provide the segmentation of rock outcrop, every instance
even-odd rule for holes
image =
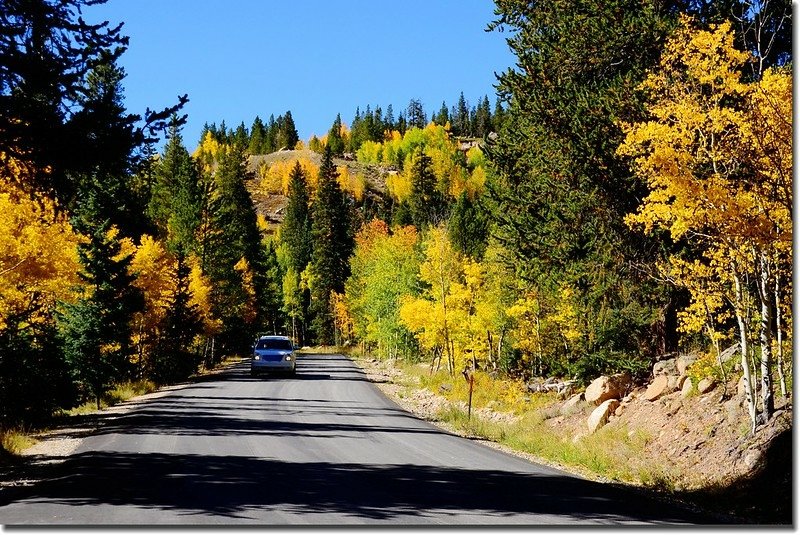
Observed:
[[[616,399],[608,399],[600,404],[590,415],[587,421],[587,426],[590,433],[593,433],[606,424],[610,415],[619,407],[619,401]]]
[[[585,403],[584,393],[580,393],[572,396],[561,406],[560,410],[560,414],[567,416],[574,413],[578,411],[581,404]]]
[[[704,378],[698,383],[697,387],[700,394],[704,394],[709,392],[714,389],[716,385],[716,381],[712,378]]]
[[[679,375],[685,375],[688,369],[697,359],[697,357],[693,355],[680,355],[676,360],[676,365],[677,371]]]
[[[584,395],[587,402],[599,405],[609,399],[619,399],[625,395],[631,383],[631,377],[627,372],[610,376],[601,376],[594,380],[587,388]]]
[[[679,375],[678,370],[676,363],[677,358],[669,358],[671,359],[662,360],[655,363],[652,371],[654,376],[665,375]]]
[[[649,401],[654,401],[671,392],[669,385],[669,377],[666,375],[657,375],[647,388],[643,396],[643,397]]]

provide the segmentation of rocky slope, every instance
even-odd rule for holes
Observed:
[[[652,473],[653,464],[663,467],[659,480],[627,482],[654,488],[673,497],[690,501],[710,510],[733,515],[742,522],[791,524],[792,506],[791,476],[792,470],[791,430],[792,426],[791,400],[779,400],[778,409],[770,422],[751,433],[743,403],[744,396],[735,381],[726,386],[727,395],[723,398],[723,385],[704,385],[706,392],[695,389],[681,389],[670,373],[659,373],[647,385],[625,384],[601,402],[591,387],[564,400],[558,399],[540,410],[544,424],[563,436],[578,441],[604,426],[621,432],[603,434],[607,437],[632,436],[643,437],[644,447],[639,455],[625,458],[629,473]],[[408,388],[401,372],[384,362],[371,359],[357,359],[372,381],[403,407],[456,433],[462,432],[437,420],[437,414],[451,402],[442,396],[423,388]],[[536,461],[552,464],[594,479],[604,479],[580,467],[559,465],[532,453],[515,452]],[[473,414],[496,422],[513,421],[516,416],[479,407]],[[613,407],[603,418],[591,417],[605,405]],[[601,426],[597,420],[606,420]]]

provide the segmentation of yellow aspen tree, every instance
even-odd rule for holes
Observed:
[[[80,238],[74,231],[63,212],[58,211],[55,202],[41,195],[29,196],[16,185],[22,182],[18,175],[14,180],[7,176],[0,176],[0,331],[10,327],[9,322],[14,323],[13,327],[19,329],[35,323],[49,322],[58,301],[71,301],[75,298],[74,289],[79,282],[77,273],[80,269],[77,248]],[[19,175],[28,171],[26,167],[0,153],[0,169]]]
[[[212,301],[211,297],[212,289],[212,285],[208,278],[203,273],[200,260],[196,255],[189,258],[191,269],[189,276],[189,289],[192,295],[191,301],[191,305],[196,307],[202,323],[203,329],[203,334],[207,337],[211,337],[220,333],[223,326],[221,320],[215,317],[212,312]]]
[[[420,279],[429,286],[421,298],[407,297],[403,302],[400,312],[401,321],[412,331],[416,333],[422,347],[432,351],[436,360],[440,361],[442,356],[446,356],[448,370],[453,375],[456,371],[456,366],[453,339],[451,331],[453,327],[452,311],[448,307],[448,298],[453,284],[457,284],[462,275],[462,263],[459,254],[452,247],[449,241],[446,228],[442,225],[431,229],[425,241],[424,250],[425,260],[420,266]]]
[[[132,339],[136,352],[137,366],[142,370],[151,356],[159,335],[158,329],[166,313],[166,307],[172,282],[170,276],[173,271],[174,260],[161,243],[149,235],[143,235],[140,241],[140,246],[136,247],[128,270],[137,276],[133,284],[142,290],[144,297],[144,308],[139,312],[135,313],[132,319]]]
[[[257,313],[256,294],[253,279],[254,274],[247,260],[243,256],[234,266],[234,270],[239,273],[242,279],[242,286],[246,293],[247,299],[243,305],[243,309],[240,316],[246,323],[254,323]]]
[[[650,233],[655,227],[668,230],[674,240],[682,240],[701,251],[705,269],[678,270],[676,282],[697,293],[710,291],[729,304],[738,326],[742,365],[753,432],[758,421],[755,396],[757,371],[751,364],[751,318],[757,317],[761,355],[761,415],[767,421],[773,410],[771,373],[772,347],[771,316],[775,273],[791,268],[791,207],[791,112],[791,75],[770,70],[757,82],[744,83],[741,72],[750,55],[735,49],[730,23],[714,25],[707,31],[693,30],[691,18],[683,17],[681,25],[667,43],[659,67],[650,74],[641,87],[650,97],[649,120],[633,125],[623,125],[627,136],[618,153],[632,157],[633,169],[651,189],[638,211],[627,218],[629,224]],[[721,285],[696,284],[692,278],[702,273],[706,279],[716,277]],[[755,281],[758,289],[754,296],[748,281]],[[693,301],[709,303],[700,294]]]
[[[337,341],[337,345],[341,345],[343,342],[351,340],[354,334],[353,321],[350,312],[349,312],[344,294],[333,291],[331,295],[330,305],[335,327],[335,337]]]

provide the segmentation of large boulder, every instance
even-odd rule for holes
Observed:
[[[680,381],[680,376],[670,375],[666,377],[668,377],[668,387],[669,391],[674,391],[679,389],[683,385],[679,385]]]
[[[680,375],[676,364],[677,358],[669,358],[671,359],[662,360],[655,363],[653,367],[653,376],[666,375]]]
[[[697,387],[700,394],[704,394],[709,392],[714,389],[716,385],[716,381],[712,378],[704,378],[699,382]]]
[[[644,393],[643,397],[649,401],[654,401],[658,399],[662,396],[671,392],[669,384],[669,377],[666,375],[657,375],[650,384]]]
[[[580,393],[574,395],[567,400],[562,406],[560,410],[560,414],[565,415],[569,415],[574,413],[578,411],[580,406],[585,403],[584,394]]]
[[[676,360],[676,365],[677,371],[679,375],[685,375],[688,369],[698,358],[694,355],[680,355]]]
[[[691,394],[693,387],[692,379],[686,376],[680,388],[682,398],[687,398]]]
[[[624,396],[631,383],[631,376],[626,372],[609,376],[601,376],[596,379],[589,385],[584,393],[585,401],[598,405],[610,399],[618,399]]]
[[[587,421],[587,426],[590,433],[593,433],[606,424],[610,415],[621,405],[617,399],[608,399],[600,404],[590,415]]]

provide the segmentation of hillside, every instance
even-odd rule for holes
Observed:
[[[258,169],[265,163],[270,165],[280,161],[292,161],[306,158],[319,167],[322,158],[320,154],[308,149],[303,150],[283,150],[263,155],[248,156],[248,171],[256,178],[248,182],[248,188],[252,197],[258,214],[264,217],[269,225],[279,225],[283,220],[283,213],[287,200],[284,195],[276,194],[266,194],[258,189]],[[339,167],[347,167],[351,175],[361,174],[366,178],[367,188],[365,195],[372,197],[380,195],[385,191],[386,179],[391,170],[380,166],[360,163],[352,159],[334,158],[334,163]]]

